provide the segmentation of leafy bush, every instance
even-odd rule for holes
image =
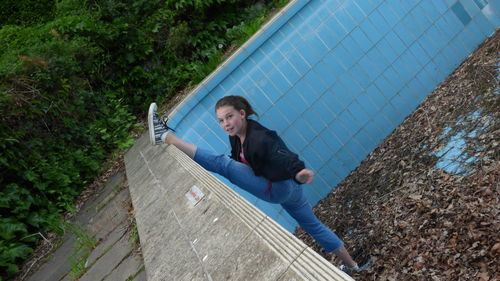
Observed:
[[[78,1],[73,0],[63,0],[55,2],[46,1],[46,20],[35,22],[23,19],[18,25],[3,25],[0,30],[0,111],[2,117],[0,124],[0,280],[13,275],[21,262],[29,256],[41,233],[62,231],[60,214],[73,210],[74,201],[83,189],[99,175],[101,163],[116,149],[126,149],[134,143],[128,132],[135,127],[136,116],[142,116],[151,101],[165,102],[178,91],[189,85],[198,83],[219,64],[225,51],[233,44],[242,42],[257,30],[270,8],[284,1],[279,1],[263,4],[252,1],[221,0],[213,1],[109,0]]]
[[[46,22],[52,19],[56,1],[54,0],[2,0],[2,9],[0,9],[0,26],[11,24],[12,25],[29,25]]]

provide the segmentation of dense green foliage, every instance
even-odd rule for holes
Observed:
[[[124,149],[134,143],[128,132],[136,126],[136,116],[142,116],[151,101],[164,102],[184,87],[198,83],[218,65],[222,55],[229,46],[243,42],[255,31],[271,8],[288,1],[270,1],[204,0],[161,1],[157,0],[97,0],[89,1],[62,0],[58,1],[20,1],[19,8],[12,7],[9,11],[18,21],[8,20],[0,23],[0,113],[2,117],[0,124],[0,281],[16,273],[20,263],[29,256],[41,233],[61,230],[61,213],[72,210],[76,196],[99,175],[101,163],[116,149]],[[35,13],[46,15],[39,21],[32,20]],[[26,16],[15,17],[21,9]],[[29,3],[40,2],[30,10]]]
[[[7,24],[18,25],[29,25],[46,22],[53,19],[53,14],[56,2],[56,0],[1,0],[0,19],[0,27]]]

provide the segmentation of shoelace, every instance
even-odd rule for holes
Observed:
[[[160,119],[156,113],[156,117],[159,122],[168,130],[170,130],[174,132],[175,132],[175,130],[167,125],[168,119],[168,117],[166,116],[162,116]]]

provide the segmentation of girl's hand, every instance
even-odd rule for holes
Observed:
[[[312,182],[314,177],[314,172],[308,169],[303,169],[297,173],[295,177],[295,179],[299,182],[303,184],[308,184]]]

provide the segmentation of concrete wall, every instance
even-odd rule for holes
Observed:
[[[309,202],[314,205],[323,198],[351,171],[424,100],[426,96],[458,66],[479,44],[500,26],[500,1],[480,0],[305,0],[293,1],[216,71],[196,88],[185,101],[170,114],[171,124],[184,139],[197,145],[229,155],[229,146],[226,135],[218,126],[213,109],[215,102],[222,96],[234,94],[246,96],[260,115],[260,122],[279,133],[292,150],[298,153],[309,168],[317,172],[316,181],[305,189]],[[292,232],[296,224],[279,206],[260,201],[237,187],[232,186],[236,191]]]

